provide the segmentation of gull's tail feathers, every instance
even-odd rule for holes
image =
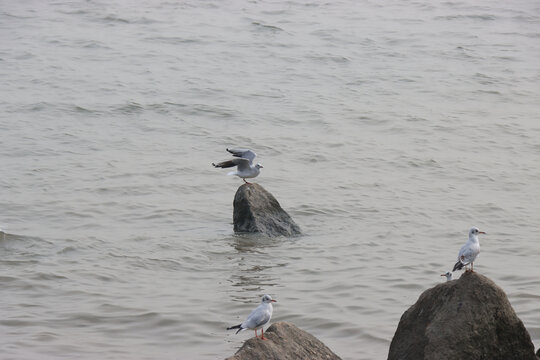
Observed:
[[[458,261],[454,266],[452,272],[453,272],[457,270],[461,270],[464,266],[464,264],[460,261]]]
[[[237,335],[240,331],[244,330],[241,326],[241,324],[237,325],[231,327],[228,327],[227,330],[235,329],[239,329],[236,332]]]

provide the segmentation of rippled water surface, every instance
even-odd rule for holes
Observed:
[[[540,5],[531,0],[494,3],[490,1],[233,1],[5,1],[0,7],[0,188],[0,283],[0,348],[5,359],[219,359],[233,354],[252,333],[233,334],[224,329],[241,321],[266,292],[277,299],[273,321],[287,320],[317,336],[344,359],[384,359],[401,314],[452,266],[472,224],[489,233],[481,237],[482,253],[474,268],[502,286],[537,347],[540,343],[539,186],[540,172]],[[255,149],[264,168],[257,182],[273,193],[305,232],[298,238],[243,237],[232,233],[232,198],[241,181],[211,167],[212,162],[228,158],[225,147],[243,146]]]

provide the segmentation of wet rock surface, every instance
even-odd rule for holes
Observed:
[[[503,290],[486,277],[477,273],[466,272],[457,280],[443,283],[425,291],[414,305],[409,308],[402,316],[390,347],[388,360],[446,359],[491,360],[537,360],[531,339],[521,320],[516,315]]]
[[[246,341],[241,348],[237,351],[235,355],[225,360],[296,360],[300,359],[321,360],[339,360],[341,359],[319,340],[312,335],[287,322],[279,322],[270,326],[264,334],[269,340],[263,340],[254,337]]]
[[[234,210],[233,215],[234,231],[238,233],[259,233],[270,237],[281,236],[296,236],[301,234],[300,228],[293,220],[286,211],[282,209],[279,203],[275,197],[261,186],[255,183],[244,184],[238,188],[234,200]]]

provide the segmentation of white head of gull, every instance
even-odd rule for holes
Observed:
[[[213,166],[217,168],[224,168],[237,167],[236,171],[229,172],[227,175],[235,175],[243,179],[245,183],[250,184],[244,179],[249,178],[254,178],[258,176],[260,172],[260,169],[264,167],[258,163],[254,164],[253,162],[257,154],[251,150],[247,149],[229,149],[225,149],[236,158],[230,160],[224,161],[217,163],[212,163]]]
[[[472,227],[469,232],[469,239],[461,248],[458,255],[457,261],[452,271],[460,270],[470,264],[471,265],[470,272],[474,271],[473,268],[473,263],[479,254],[480,252],[480,246],[478,236],[480,234],[487,234],[481,231],[476,227]],[[469,271],[467,267],[465,271]]]
[[[241,331],[248,329],[255,331],[255,336],[258,337],[257,332],[258,329],[261,329],[261,335],[260,339],[265,340],[264,333],[264,327],[270,320],[272,316],[273,310],[272,302],[277,302],[269,295],[264,295],[259,306],[252,311],[245,321],[238,325],[232,326],[227,328],[227,330],[234,329],[238,329],[236,334]]]
[[[448,271],[444,274],[439,275],[441,276],[445,276],[447,282],[453,280],[453,276],[452,272]]]

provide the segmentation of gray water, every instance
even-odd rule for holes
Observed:
[[[219,359],[233,354],[253,332],[229,333],[224,328],[241,322],[265,292],[276,298],[273,321],[289,321],[314,334],[344,359],[384,359],[401,315],[422,292],[445,280],[439,275],[450,269],[473,224],[488,234],[481,237],[482,252],[474,268],[502,286],[537,347],[540,343],[540,241],[540,158],[540,6],[537,1],[319,1],[27,1],[3,1],[0,5],[0,228],[0,341],[1,359]],[[225,147],[240,146],[255,149],[264,168],[256,181],[275,195],[305,233],[299,238],[236,237],[232,230],[232,198],[241,181],[210,165],[228,158]]]

